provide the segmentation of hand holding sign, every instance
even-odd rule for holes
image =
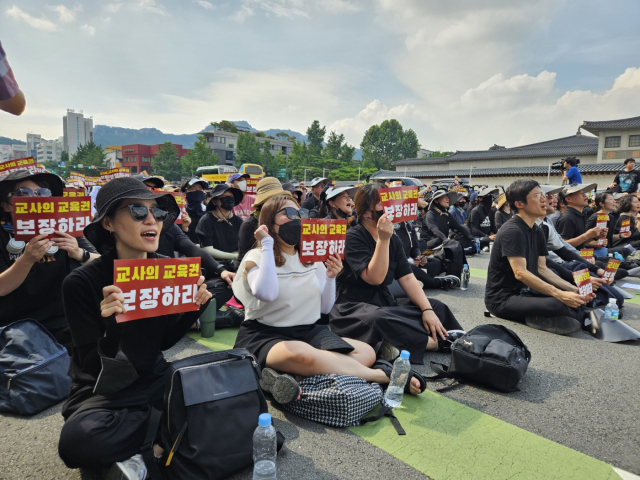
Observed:
[[[331,256],[326,260],[325,265],[327,268],[326,274],[328,278],[335,278],[341,272],[343,268],[342,261],[339,255],[336,253]]]
[[[380,218],[377,224],[378,237],[384,240],[389,240],[394,233],[394,229],[392,221],[389,218],[385,212]]]
[[[586,268],[578,271],[572,272],[575,284],[578,288],[580,295],[585,296],[590,295],[593,291],[592,284],[589,272]]]

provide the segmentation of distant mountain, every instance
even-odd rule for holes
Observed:
[[[8,145],[17,144],[24,145],[27,143],[25,142],[20,140],[14,139],[8,137],[0,136],[0,145]]]

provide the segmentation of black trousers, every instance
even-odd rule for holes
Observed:
[[[221,278],[214,278],[206,281],[207,289],[213,296],[216,301],[216,306],[219,310],[224,304],[230,300],[233,295],[233,291],[229,286],[226,281]]]
[[[568,307],[560,301],[553,297],[530,295],[515,295],[506,298],[499,304],[490,304],[486,305],[489,312],[501,318],[524,323],[526,316],[540,316],[544,317],[563,316],[568,316],[576,319],[582,323],[583,318],[583,314],[581,310]]]
[[[140,452],[143,445],[151,411],[150,407],[114,409],[104,408],[90,408],[76,412],[63,424],[58,447],[59,455],[68,468],[86,468],[101,469],[108,468],[115,462],[125,460]]]
[[[411,264],[412,271],[417,279],[423,283],[425,289],[439,289],[441,286],[441,281],[435,277],[442,272],[441,261],[437,259],[428,259],[427,264],[423,267],[421,267]]]

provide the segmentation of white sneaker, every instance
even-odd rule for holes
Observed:
[[[485,252],[489,252],[489,247],[485,246],[486,247],[483,247],[482,251]]]
[[[107,475],[106,480],[145,480],[147,477],[147,468],[145,465],[141,455],[137,454],[132,457],[131,458],[121,462],[117,462],[112,466]]]

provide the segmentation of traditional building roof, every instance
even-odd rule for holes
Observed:
[[[640,116],[624,119],[605,121],[584,121],[581,128],[588,131],[597,136],[601,130],[621,130],[635,128],[640,128]]]

